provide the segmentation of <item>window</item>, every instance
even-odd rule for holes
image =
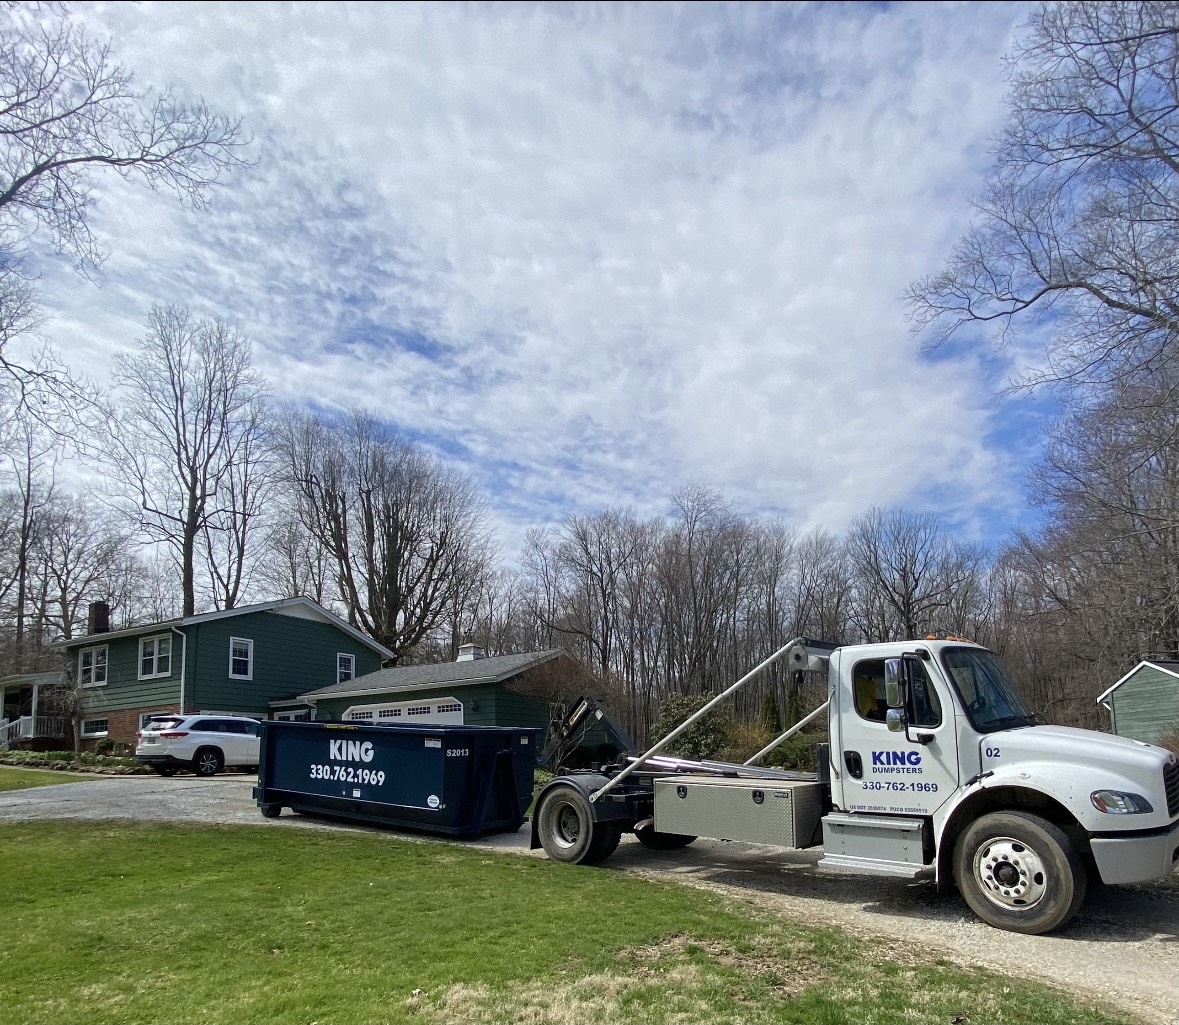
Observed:
[[[406,709],[407,716],[417,716],[430,715],[432,710],[430,705],[424,705],[420,706],[411,706]]]
[[[153,730],[171,729],[178,725],[183,717],[177,714],[159,713],[142,713],[139,717],[139,727],[141,731],[149,728]]]
[[[168,635],[147,638],[140,640],[140,663],[139,679],[145,679],[159,677],[165,677],[171,675],[171,649],[172,637]]]
[[[108,733],[109,720],[105,718],[100,719],[86,719],[82,721],[82,726],[81,733],[84,738],[106,737]]]
[[[355,675],[355,655],[343,653],[337,653],[337,682],[344,682],[353,679]]]
[[[105,646],[83,649],[80,654],[79,671],[79,681],[81,687],[91,687],[104,686],[107,681],[108,648]]]
[[[888,708],[885,696],[884,674],[885,660],[877,659],[858,663],[855,667],[853,677],[856,710],[861,717],[873,722],[885,723]],[[941,706],[935,689],[922,664],[915,660],[907,660],[909,667],[911,682],[911,725],[932,728],[941,724]]]
[[[443,713],[462,712],[462,705],[456,702],[452,702],[448,703],[439,704],[436,709],[437,713],[441,714]]]
[[[298,722],[310,721],[311,715],[310,710],[296,710],[294,711],[276,712],[274,715],[275,720],[279,721]]]
[[[252,657],[253,643],[252,639],[231,638],[229,653],[229,678],[248,680],[252,680]]]
[[[350,720],[355,721],[372,721],[374,717],[373,711],[353,711],[350,715]]]
[[[378,714],[378,718],[382,719],[393,718],[397,718],[402,716],[402,708],[387,708],[379,710]]]

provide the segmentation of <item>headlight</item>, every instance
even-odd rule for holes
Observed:
[[[1095,808],[1102,813],[1115,814],[1126,814],[1149,813],[1153,811],[1151,804],[1142,796],[1137,794],[1106,790],[1092,792],[1090,799]]]

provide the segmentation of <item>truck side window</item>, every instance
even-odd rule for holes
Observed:
[[[853,674],[854,697],[856,710],[861,717],[872,722],[885,723],[888,708],[885,696],[884,675],[885,660],[877,659],[856,663]],[[912,719],[910,725],[929,728],[940,726],[942,719],[941,705],[933,684],[930,680],[922,663],[916,660],[910,660]]]
[[[854,698],[856,710],[861,717],[872,722],[884,723],[886,719],[887,707],[884,682],[884,659],[877,659],[856,663],[853,674]]]

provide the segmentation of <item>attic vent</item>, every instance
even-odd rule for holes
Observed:
[[[459,646],[456,662],[460,662],[477,660],[485,657],[484,649],[472,643]]]

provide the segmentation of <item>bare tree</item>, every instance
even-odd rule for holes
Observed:
[[[35,550],[38,576],[44,601],[41,614],[44,628],[65,639],[70,639],[82,620],[87,602],[95,598],[108,598],[107,582],[129,555],[130,540],[109,515],[95,509],[78,496],[57,497],[45,511]]]
[[[13,553],[14,561],[10,595],[13,627],[13,661],[20,671],[27,668],[27,627],[33,601],[35,550],[44,528],[45,513],[54,496],[57,449],[54,440],[46,435],[37,420],[25,411],[18,415],[16,437],[8,458],[7,473],[14,486],[15,508],[13,539],[15,543]]]
[[[847,534],[848,552],[857,571],[856,607],[858,623],[865,640],[874,641],[914,638],[921,632],[941,627],[946,612],[972,582],[977,568],[976,553],[962,548],[948,537],[934,514],[872,508],[853,522]]]
[[[256,520],[264,464],[257,458],[264,414],[265,392],[261,379],[252,369],[251,347],[243,334],[217,319],[198,319],[187,308],[157,307],[150,313],[149,330],[134,355],[120,358],[115,378],[122,391],[122,405],[112,413],[110,471],[120,495],[134,494],[134,517],[150,541],[166,545],[176,559],[181,578],[182,615],[189,616],[196,612],[196,572],[201,543],[214,572],[213,596],[219,607],[231,607],[241,586],[247,539]],[[219,552],[215,539],[219,533],[228,539]]]
[[[0,257],[0,369],[16,383],[23,399],[34,385],[51,392],[76,388],[62,365],[47,354],[34,361],[19,361],[8,352],[9,343],[29,330],[37,320],[35,297],[23,275],[22,259],[38,235],[84,270],[100,263],[104,253],[90,223],[98,177],[106,173],[143,180],[152,188],[167,188],[199,208],[230,169],[243,163],[248,140],[239,121],[213,112],[201,102],[183,103],[170,91],[154,92],[138,89],[131,73],[112,58],[108,45],[94,40],[72,22],[63,4],[6,5],[0,11]]]
[[[331,588],[333,574],[330,555],[321,543],[303,524],[296,511],[284,511],[270,526],[262,543],[263,557],[257,569],[258,577],[271,593],[282,596],[307,596],[324,605],[330,604],[334,597]]]
[[[201,539],[211,598],[216,609],[232,609],[239,603],[249,587],[255,563],[256,535],[264,517],[273,483],[270,451],[265,439],[267,411],[259,390],[255,399],[242,406],[231,435],[228,455],[217,481],[219,492],[218,499],[202,526]],[[256,379],[252,387],[259,387]]]
[[[465,577],[491,561],[493,554],[481,501],[470,480],[450,470],[367,413],[356,411],[334,425],[314,415],[291,414],[277,432],[285,481],[296,491],[302,523],[332,557],[336,588],[351,623],[391,649],[399,660],[411,657],[415,648],[445,623],[463,594]]]
[[[1009,120],[997,146],[995,168],[977,205],[977,222],[955,247],[944,270],[911,286],[908,297],[917,328],[932,328],[932,346],[938,346],[958,328],[970,323],[996,324],[1001,339],[1025,321],[1050,339],[1043,363],[1027,380],[1101,384],[1153,369],[1176,358],[1179,339],[1179,6],[1165,0],[1087,0],[1044,4],[1032,16],[1024,36],[1009,59],[1012,71]]]

